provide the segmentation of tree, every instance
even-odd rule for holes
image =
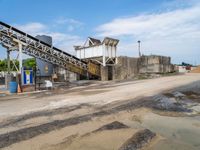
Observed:
[[[4,60],[0,60],[0,71],[7,71],[7,62],[4,58]]]
[[[193,65],[188,63],[182,62],[182,65],[185,66],[191,66]]]
[[[7,59],[3,59],[5,60],[0,60],[0,71],[7,71],[8,70]],[[17,71],[16,67],[19,68],[19,61],[17,60],[14,60],[10,61],[11,72],[12,71]]]
[[[29,68],[33,68],[33,70],[36,66],[36,63],[35,58],[29,58],[24,60],[23,61],[23,67]]]
[[[36,63],[35,58],[29,58],[24,60],[23,61],[23,67],[29,68],[33,68],[33,70],[36,66]],[[11,61],[10,62],[11,71],[17,71],[16,67],[19,68],[19,61],[15,59]],[[6,71],[8,70],[7,65],[7,59],[3,59],[5,60],[0,60],[0,71]]]

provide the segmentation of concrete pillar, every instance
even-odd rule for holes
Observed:
[[[118,63],[117,51],[117,47],[115,45],[115,64],[119,64]]]
[[[107,66],[103,67],[105,66],[101,66],[101,81],[108,81],[108,67]]]
[[[106,64],[106,45],[104,43],[103,48],[103,65],[105,68]]]

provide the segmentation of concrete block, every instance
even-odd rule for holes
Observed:
[[[101,66],[101,80],[104,81],[108,81],[108,66],[103,67],[105,66]]]

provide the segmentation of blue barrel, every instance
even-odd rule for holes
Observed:
[[[17,89],[18,85],[17,82],[12,81],[10,82],[9,83],[9,89],[10,93],[17,93]]]

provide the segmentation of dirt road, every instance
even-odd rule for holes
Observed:
[[[200,142],[197,140],[200,135],[199,129],[200,125],[200,93],[198,93],[200,86],[200,74],[188,74],[176,76],[164,77],[155,79],[120,82],[111,82],[97,83],[86,86],[41,93],[16,96],[0,97],[0,148],[7,149],[24,150],[22,149],[31,150],[48,150],[81,149],[85,150],[100,149],[125,149],[129,144],[136,149],[148,147],[147,149],[157,150],[161,148],[165,149],[169,149],[169,145],[173,149],[191,149],[195,150],[200,148]],[[172,93],[175,91],[180,91],[183,93]],[[151,141],[151,144],[143,144]],[[195,140],[190,141],[191,137]],[[142,138],[142,141],[137,140]],[[164,95],[158,95],[164,93]]]
[[[145,97],[150,96],[172,89],[184,86],[185,85],[192,84],[191,86],[200,86],[199,84],[193,84],[200,80],[200,74],[188,74],[184,75],[165,77],[154,79],[144,80],[113,83],[113,82],[105,84],[101,83],[84,87],[79,87],[71,89],[67,89],[62,91],[58,94],[52,92],[48,92],[39,94],[28,94],[20,96],[0,97],[0,118],[5,117],[12,115],[19,115],[31,112],[42,110],[46,110],[66,106],[70,106],[87,103],[87,104],[96,105],[96,104],[101,105],[107,104],[112,102],[121,101],[132,99]]]

